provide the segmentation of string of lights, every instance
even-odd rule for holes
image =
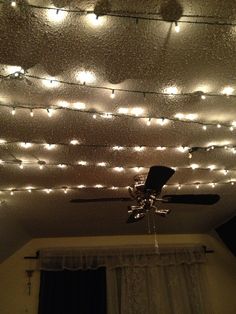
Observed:
[[[195,146],[191,147],[182,145],[183,146],[176,146],[172,145],[164,146],[155,146],[141,145],[137,146],[129,145],[117,145],[113,146],[106,144],[90,144],[82,143],[77,139],[73,139],[68,142],[47,143],[39,141],[30,141],[32,142],[26,141],[25,142],[19,141],[11,141],[3,139],[0,139],[0,147],[11,145],[16,145],[24,149],[30,149],[34,147],[34,146],[41,147],[48,151],[56,149],[57,147],[61,147],[66,146],[64,147],[73,146],[79,148],[90,148],[94,149],[95,148],[108,149],[112,151],[117,151],[132,150],[135,152],[142,152],[148,149],[153,149],[157,151],[164,151],[169,149],[177,151],[183,153],[188,153],[188,156],[191,160],[193,153],[198,152],[209,152],[215,150],[223,149],[228,152],[236,154],[236,145],[213,145],[213,144],[206,146]]]
[[[13,104],[8,104],[0,103],[0,108],[6,107],[11,109],[12,116],[16,116],[16,110],[29,110],[29,115],[33,118],[36,110],[44,110],[48,117],[51,118],[56,111],[59,110],[71,111],[84,114],[89,114],[93,119],[97,119],[99,117],[104,119],[121,118],[128,118],[135,119],[144,120],[147,126],[155,125],[164,126],[171,122],[197,125],[201,127],[205,132],[209,127],[222,128],[226,128],[232,132],[236,127],[236,121],[225,123],[219,122],[215,122],[195,121],[195,114],[187,114],[177,113],[174,117],[154,115],[143,115],[143,109],[139,107],[135,107],[131,109],[121,107],[118,109],[118,113],[104,112],[85,109],[86,105],[82,103],[76,103],[74,108],[69,107],[65,107],[67,104],[61,105],[51,105],[50,107],[46,107],[41,105],[35,105]],[[127,113],[130,111],[132,113]]]
[[[187,92],[179,92],[176,87],[170,87],[162,91],[155,91],[134,89],[120,88],[116,88],[97,85],[93,84],[89,84],[89,80],[85,75],[80,78],[80,82],[60,80],[60,79],[43,77],[36,75],[30,74],[21,67],[21,70],[5,75],[1,74],[0,77],[2,80],[13,79],[17,79],[21,80],[25,78],[41,81],[45,84],[46,83],[50,84],[53,86],[61,84],[76,86],[89,89],[102,90],[110,92],[110,97],[115,99],[116,93],[120,92],[125,93],[129,93],[140,94],[145,99],[149,95],[161,96],[174,97],[172,96],[179,97],[189,97],[191,96],[200,98],[204,100],[208,97],[221,97],[236,98],[236,94],[233,94],[234,90],[232,87],[226,87],[219,93],[210,93],[201,91]],[[84,73],[88,75],[88,73]]]
[[[37,166],[41,170],[48,167],[56,167],[64,169],[71,167],[73,168],[82,166],[103,167],[107,170],[113,170],[117,172],[123,172],[129,170],[131,170],[138,173],[148,171],[149,166],[110,166],[108,162],[103,161],[101,162],[93,163],[86,161],[82,160],[74,163],[69,162],[59,162],[61,163],[55,162],[47,162],[42,160],[34,161],[25,161],[17,159],[11,160],[4,160],[0,159],[0,166],[11,165],[19,167],[21,170],[28,166]],[[217,171],[221,172],[225,175],[229,174],[229,172],[236,171],[236,168],[220,168],[212,164],[206,167],[201,166],[198,164],[191,164],[187,166],[170,167],[175,170],[184,170],[188,169],[195,170],[200,170]]]
[[[160,12],[134,12],[116,11],[112,11],[108,12],[104,10],[100,14],[94,10],[84,10],[77,8],[65,8],[51,7],[40,5],[32,4],[15,0],[7,1],[14,9],[16,6],[28,7],[35,10],[42,10],[51,11],[53,10],[57,12],[56,14],[59,14],[59,12],[71,13],[75,14],[79,16],[84,16],[92,14],[96,16],[96,20],[101,16],[106,16],[114,18],[118,18],[135,20],[137,24],[139,20],[149,21],[153,21],[171,23],[176,22],[184,24],[198,24],[202,25],[225,26],[236,26],[236,22],[227,18],[223,18],[218,16],[200,15],[183,14],[182,18],[189,20],[170,21],[166,20],[162,17]],[[7,3],[1,0],[0,3]]]
[[[66,194],[70,191],[77,191],[83,189],[94,189],[115,190],[124,190],[129,188],[129,186],[108,186],[101,184],[97,184],[89,186],[84,184],[81,184],[77,186],[72,186],[52,187],[48,187],[44,188],[40,187],[34,187],[30,186],[23,188],[10,188],[0,189],[1,194],[2,193],[10,193],[10,195],[14,195],[16,191],[17,192],[30,192],[28,193],[40,191],[38,192],[44,192],[48,194],[52,193],[50,192],[60,191],[64,192]],[[213,181],[203,182],[186,183],[168,184],[164,185],[163,188],[175,188],[178,190],[180,190],[185,187],[194,187],[195,189],[199,189],[202,187],[209,187],[214,188],[221,185],[232,185],[232,186],[236,184],[236,180],[231,180],[227,181],[219,181],[211,182]]]

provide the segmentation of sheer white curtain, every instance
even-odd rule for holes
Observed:
[[[211,307],[207,295],[207,288],[204,268],[204,264],[196,262],[191,263],[171,264],[167,264],[156,266],[136,266],[107,269],[108,312],[108,314],[208,314],[212,313]]]
[[[108,314],[212,314],[207,293],[205,266],[206,259],[203,247],[174,248],[163,248],[158,252],[153,248],[129,248],[84,249],[79,248],[53,249],[45,249],[40,251],[39,268],[45,270],[62,270],[95,269],[101,267],[106,267],[107,279],[107,298]]]

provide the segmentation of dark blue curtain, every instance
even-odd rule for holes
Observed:
[[[105,268],[100,268],[96,270],[76,271],[42,271],[41,276],[39,302],[39,314],[106,314],[106,272]]]

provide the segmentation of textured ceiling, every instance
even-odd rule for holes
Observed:
[[[227,86],[235,87],[235,60],[236,28],[229,25],[208,25],[209,21],[217,24],[217,21],[232,22],[236,15],[235,1],[130,1],[64,1],[44,2],[27,2],[35,5],[102,12],[139,13],[162,12],[159,18],[179,21],[180,32],[175,32],[174,23],[164,21],[140,20],[119,17],[105,16],[92,20],[92,16],[59,11],[57,17],[61,21],[55,21],[55,11],[33,8],[23,1],[12,7],[8,1],[0,6],[0,75],[6,75],[15,71],[14,65],[27,70],[27,75],[78,83],[78,76],[81,71],[92,72],[95,80],[89,85],[128,90],[140,92],[115,92],[115,99],[110,98],[111,90],[95,89],[84,86],[51,83],[32,78],[2,80],[0,84],[0,105],[16,105],[16,114],[12,116],[10,107],[0,106],[0,138],[8,141],[50,143],[67,143],[76,138],[81,144],[105,145],[109,147],[82,147],[78,145],[58,145],[50,151],[42,145],[36,144],[26,150],[16,143],[0,145],[0,160],[33,162],[21,169],[15,164],[0,164],[0,190],[23,189],[30,186],[39,189],[68,187],[82,185],[89,187],[99,184],[109,187],[114,186],[124,187],[117,190],[92,188],[69,190],[66,195],[61,188],[48,194],[43,191],[16,191],[13,196],[7,191],[3,191],[0,196],[5,202],[0,209],[8,212],[32,237],[47,236],[132,234],[148,232],[145,220],[133,225],[126,225],[127,211],[126,204],[100,204],[78,205],[69,203],[70,198],[81,197],[127,196],[126,186],[131,184],[135,171],[129,168],[138,166],[149,167],[154,164],[180,167],[165,189],[166,193],[218,193],[222,200],[215,206],[194,206],[172,205],[173,212],[165,219],[157,220],[159,233],[181,233],[206,232],[235,213],[235,184],[217,184],[214,189],[210,184],[201,185],[197,191],[195,183],[227,182],[236,178],[236,171],[231,170],[225,175],[220,171],[181,169],[195,163],[204,168],[212,164],[221,169],[235,169],[235,155],[230,151],[219,149],[195,152],[192,159],[175,149],[160,151],[150,148],[137,152],[130,148],[120,151],[112,151],[113,146],[182,146],[236,145],[235,138],[236,130],[232,132],[227,128],[213,126],[204,131],[200,125],[192,123],[170,122],[164,126],[158,125],[152,118],[150,127],[146,123],[147,119],[136,119],[123,116],[106,119],[101,117],[93,118],[91,113],[82,113],[78,111],[58,110],[49,118],[46,109],[67,101],[70,109],[78,102],[85,104],[87,110],[116,113],[121,106],[130,109],[137,107],[143,108],[145,117],[173,117],[178,113],[197,115],[196,121],[231,124],[236,118],[235,98],[222,96],[221,92]],[[145,97],[141,92],[153,91],[163,93],[171,86],[175,86],[178,93],[189,93],[189,95],[175,95],[171,96],[146,93]],[[48,165],[41,171],[36,163],[40,160],[52,164],[72,164],[76,166],[63,169]],[[35,109],[32,118],[29,109],[18,109],[19,104],[34,108],[40,105],[43,109]],[[204,100],[194,94],[197,90],[216,96],[207,96]],[[107,167],[96,167],[97,162],[107,162]],[[112,167],[124,167],[126,171],[116,172]],[[89,162],[87,166],[76,165],[80,160]],[[204,24],[180,23],[185,20]],[[198,17],[183,17],[183,15],[193,15]],[[178,184],[183,184],[179,191]],[[151,14],[143,14],[150,18]]]

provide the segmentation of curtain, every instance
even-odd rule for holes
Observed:
[[[39,298],[39,314],[106,314],[106,273],[105,268],[100,268],[96,270],[78,271],[41,271],[40,295]]]
[[[107,310],[108,314],[212,314],[207,294],[207,290],[205,269],[206,257],[203,247],[197,246],[198,247],[162,248],[157,252],[153,247],[145,248],[138,247],[114,249],[115,248],[97,249],[45,249],[40,252],[40,268],[46,270],[58,270],[69,269],[69,270],[106,268],[107,298]]]
[[[204,270],[202,264],[180,264],[178,265],[170,265],[150,267],[126,267],[107,270],[108,311],[109,314],[198,314],[207,314],[212,313],[207,295],[207,289],[204,281]]]

